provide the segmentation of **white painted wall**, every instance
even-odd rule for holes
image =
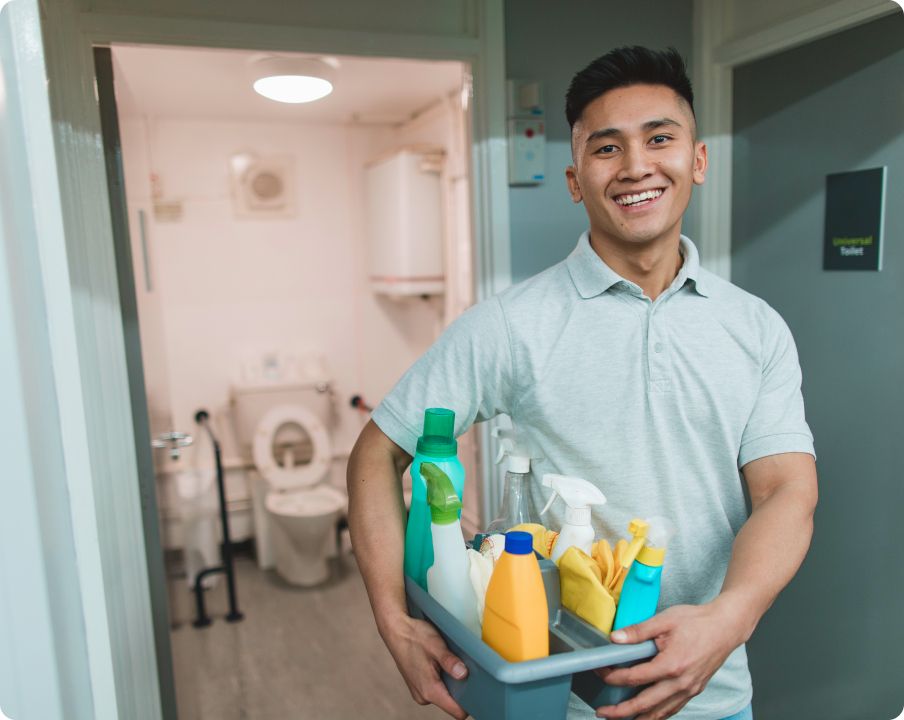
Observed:
[[[349,406],[349,398],[358,392],[375,405],[409,366],[430,346],[448,320],[474,301],[468,193],[454,192],[467,178],[467,155],[459,95],[442,98],[413,120],[398,127],[227,121],[213,118],[123,117],[121,131],[146,382],[153,433],[171,429],[194,432],[194,411],[203,407],[213,412],[228,463],[239,455],[229,416],[229,391],[244,358],[272,352],[322,355],[334,384],[337,423],[332,427],[335,456],[332,481],[343,488],[346,459],[367,417]],[[448,152],[444,172],[447,269],[452,264],[449,296],[395,300],[373,294],[367,280],[367,221],[362,200],[365,162],[391,149],[420,142],[440,146]],[[290,157],[295,165],[296,215],[290,218],[236,218],[229,175],[228,157],[239,151]],[[154,190],[165,200],[181,202],[182,217],[171,221],[153,216]],[[467,505],[476,521],[479,492],[475,481]],[[464,458],[477,473],[475,445],[468,439]],[[160,504],[172,516],[173,497],[165,490]],[[146,251],[142,248],[138,213],[144,211]],[[243,487],[232,485],[232,499],[246,495]],[[161,453],[161,472],[173,469]]]

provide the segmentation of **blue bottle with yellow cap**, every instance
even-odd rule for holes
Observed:
[[[430,408],[425,411],[423,435],[418,439],[416,451],[410,470],[412,481],[412,495],[405,537],[404,572],[423,588],[427,589],[426,573],[434,561],[430,510],[427,500],[427,485],[420,471],[421,464],[427,462],[432,463],[450,479],[459,499],[462,499],[466,473],[457,456],[457,442],[454,435],[455,412],[445,408]]]
[[[646,520],[649,525],[645,540],[630,568],[622,586],[612,630],[615,630],[642,622],[652,617],[656,612],[661,590],[661,578],[667,544],[674,532],[671,523],[665,518],[656,517]]]

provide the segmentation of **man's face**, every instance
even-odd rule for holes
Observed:
[[[591,236],[597,242],[608,242],[619,245],[646,245],[658,241],[678,236],[681,219],[690,201],[692,185],[703,183],[706,166],[706,149],[703,143],[696,142],[694,121],[688,104],[670,88],[662,85],[634,85],[608,91],[587,106],[572,131],[573,165],[565,171],[573,202],[583,202],[590,220]]]

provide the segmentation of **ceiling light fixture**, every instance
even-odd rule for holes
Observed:
[[[267,57],[256,60],[252,65],[253,75],[253,89],[259,94],[267,98],[278,102],[296,104],[311,102],[327,96],[333,91],[334,68],[326,62],[313,58]]]

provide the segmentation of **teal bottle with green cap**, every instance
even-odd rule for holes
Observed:
[[[430,408],[425,411],[423,435],[418,439],[416,451],[410,470],[412,481],[412,495],[405,538],[404,572],[427,591],[426,573],[433,564],[433,552],[430,509],[427,502],[427,487],[420,468],[422,463],[432,463],[449,478],[459,498],[463,497],[465,472],[457,456],[457,442],[454,436],[454,411],[443,408]]]

